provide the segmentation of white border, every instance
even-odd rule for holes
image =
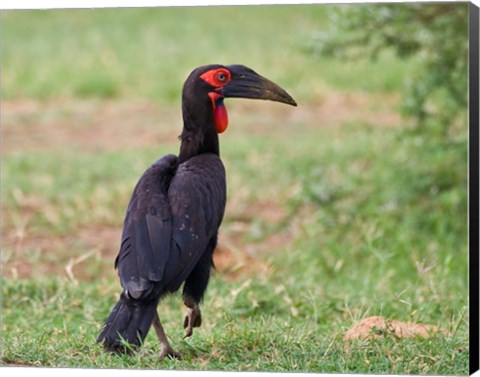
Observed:
[[[388,2],[392,3],[399,2],[418,2],[418,0],[408,0],[404,1],[394,0],[372,1],[349,0],[311,1],[287,0],[269,0],[253,1],[231,0],[179,0],[175,1],[169,0],[106,0],[73,0],[68,2],[64,0],[39,0],[35,1],[29,0],[3,0],[0,4],[0,9],[69,9],[92,8],[117,8],[140,7],[177,6],[209,6],[232,5],[261,5],[310,4],[355,3],[371,3],[380,2],[384,3]],[[452,2],[452,0],[424,0],[424,2]],[[480,0],[473,0],[472,3],[479,5]],[[453,0],[459,2],[465,2],[463,1]]]

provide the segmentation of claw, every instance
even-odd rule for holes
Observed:
[[[185,334],[184,339],[191,336],[193,333],[193,328],[196,327],[200,327],[202,319],[201,318],[201,313],[200,309],[198,305],[194,305],[193,307],[188,309],[184,321],[183,326],[186,330]]]
[[[179,359],[181,358],[181,354],[175,351],[170,347],[166,347],[165,349],[164,347],[160,353],[160,360],[162,360],[166,358],[166,357]]]
[[[160,355],[160,361],[167,357],[174,358],[181,358],[181,354],[178,353],[173,350],[169,343],[161,323],[157,311],[155,314],[153,321],[153,326],[157,335],[158,339],[160,343],[161,350]]]

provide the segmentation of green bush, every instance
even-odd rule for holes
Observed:
[[[405,114],[414,118],[419,126],[435,124],[444,135],[457,119],[464,119],[467,107],[468,47],[468,3],[411,3],[409,4],[383,4],[347,5],[336,7],[331,13],[332,26],[328,32],[316,34],[312,44],[312,50],[316,55],[331,56],[346,59],[370,58],[375,59],[384,51],[391,50],[401,59],[414,58],[419,61],[419,69],[412,77],[405,81],[405,92],[402,109]]]

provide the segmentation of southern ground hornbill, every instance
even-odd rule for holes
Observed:
[[[223,98],[232,97],[271,100],[297,106],[292,97],[279,86],[242,65],[209,65],[196,68],[187,79],[183,87],[182,104],[184,127],[180,137],[181,143],[179,155],[166,155],[154,163],[142,176],[134,189],[125,217],[120,250],[115,262],[123,290],[118,301],[105,323],[97,340],[107,351],[126,352],[142,345],[152,322],[161,346],[161,357],[178,355],[171,347],[163,330],[157,311],[157,306],[161,297],[178,290],[184,282],[182,298],[188,310],[183,325],[186,330],[185,338],[191,336],[193,327],[201,326],[201,315],[199,304],[202,299],[208,283],[218,231],[223,218],[226,200],[226,187],[225,170],[219,156],[219,133],[226,131],[228,120]]]

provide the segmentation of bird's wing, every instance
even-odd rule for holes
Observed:
[[[172,215],[172,244],[164,278],[168,291],[175,291],[189,275],[206,249],[213,236],[215,238],[223,218],[226,200],[225,168],[218,156],[211,154],[202,154],[191,158],[179,166],[169,188],[168,197]]]
[[[226,198],[225,171],[221,160],[213,154],[204,154],[192,158],[175,168],[176,160],[175,156],[166,156],[158,161],[143,174],[135,189],[128,207],[123,230],[121,248],[115,263],[124,289],[130,297],[137,299],[156,296],[165,290],[175,291],[190,274],[205,250],[212,237],[216,235],[224,214]]]
[[[169,184],[175,171],[176,155],[167,155],[155,162],[141,177],[134,190],[128,206],[123,229],[120,250],[115,262],[122,286],[131,298],[144,298],[149,296],[156,285],[151,283],[159,282],[163,279],[166,264],[169,259],[172,229],[172,217],[167,195]]]

